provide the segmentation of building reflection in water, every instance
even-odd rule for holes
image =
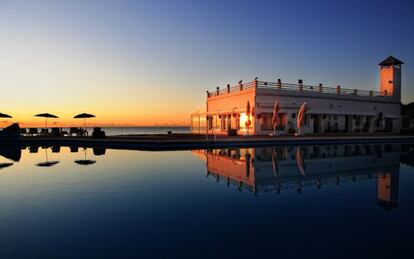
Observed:
[[[284,190],[293,189],[300,193],[306,188],[314,186],[318,188],[331,184],[338,185],[344,183],[365,180],[372,180],[377,181],[377,204],[388,212],[398,206],[399,192],[399,178],[400,160],[411,160],[405,156],[412,154],[408,149],[412,146],[396,145],[326,145],[324,146],[280,147],[242,148],[237,148],[193,151],[200,159],[206,160],[207,176],[215,178],[217,182],[225,181],[227,185],[235,185],[240,190],[247,189],[255,194],[272,191],[279,193]]]

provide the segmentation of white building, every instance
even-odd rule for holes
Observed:
[[[380,85],[378,91],[372,91],[353,89],[345,89],[340,86],[334,87],[326,87],[321,84],[315,86],[305,85],[301,79],[295,84],[282,83],[280,79],[276,82],[267,82],[255,80],[246,84],[240,83],[232,88],[229,84],[225,89],[217,89],[213,92],[207,92],[206,112],[191,114],[191,125],[193,133],[204,133],[225,134],[232,129],[240,134],[268,135],[273,129],[272,123],[273,107],[277,99],[280,104],[279,116],[281,123],[277,129],[280,134],[297,132],[296,116],[301,104],[306,102],[308,107],[301,133],[315,133],[374,132],[378,131],[399,133],[401,127],[400,116],[401,94],[401,65],[404,63],[391,56],[380,63]],[[248,111],[250,106],[250,116]]]

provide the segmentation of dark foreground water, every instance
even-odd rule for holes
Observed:
[[[260,148],[164,152],[150,152],[59,147],[28,147],[24,149],[9,147],[0,147],[0,258],[118,258],[129,257],[152,258],[156,257],[171,258],[223,258],[268,256],[274,258],[333,258],[337,257],[410,258],[414,236],[414,145],[348,145],[344,146],[320,146]]]

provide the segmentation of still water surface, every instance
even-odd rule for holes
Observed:
[[[414,145],[347,145],[343,146],[318,146],[230,149],[190,151],[154,152],[56,147],[0,147],[0,258],[33,258],[148,257],[228,257],[255,257],[265,255],[273,257],[401,257],[411,251],[410,247],[414,237],[414,164],[413,159]]]

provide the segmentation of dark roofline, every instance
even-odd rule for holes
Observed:
[[[395,65],[399,64],[403,64],[405,63],[392,56],[389,56],[388,58],[384,60],[380,63],[378,64],[381,66]]]

